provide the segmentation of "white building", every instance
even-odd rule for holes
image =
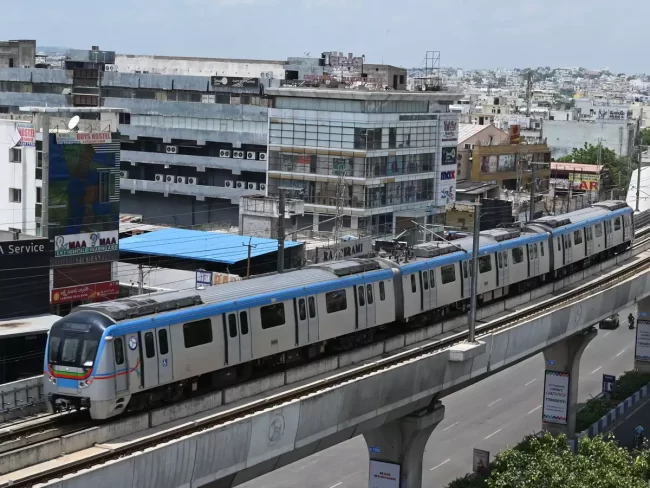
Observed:
[[[40,235],[40,224],[36,221],[40,218],[41,202],[41,179],[36,180],[37,166],[37,155],[35,145],[35,132],[30,118],[6,116],[6,119],[0,119],[0,230],[17,231],[32,235]]]

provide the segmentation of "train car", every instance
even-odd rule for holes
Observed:
[[[45,388],[52,410],[88,407],[93,418],[102,419],[121,414],[128,405],[135,410],[163,401],[175,401],[189,390],[237,377],[239,366],[257,363],[262,365],[289,362],[299,357],[315,355],[331,340],[340,341],[356,332],[372,329],[395,321],[394,269],[384,269],[376,260],[348,260],[310,267],[302,270],[221,285],[194,292],[164,292],[81,306],[53,325],[46,352]]]

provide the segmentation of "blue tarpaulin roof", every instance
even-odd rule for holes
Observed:
[[[259,256],[277,251],[278,247],[277,240],[194,230],[169,228],[148,233],[120,239],[120,251],[141,254],[171,257],[231,264],[247,259],[249,241],[252,246],[251,257]],[[285,249],[300,245],[300,242],[290,241],[285,241]]]

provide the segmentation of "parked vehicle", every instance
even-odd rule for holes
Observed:
[[[603,320],[599,323],[599,328],[602,329],[616,329],[619,327],[620,323],[619,314],[617,313]]]

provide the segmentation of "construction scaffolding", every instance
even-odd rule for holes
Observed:
[[[424,66],[421,76],[415,77],[414,81],[415,91],[441,91],[442,87],[442,82],[440,66],[440,51],[427,51],[423,62]]]

